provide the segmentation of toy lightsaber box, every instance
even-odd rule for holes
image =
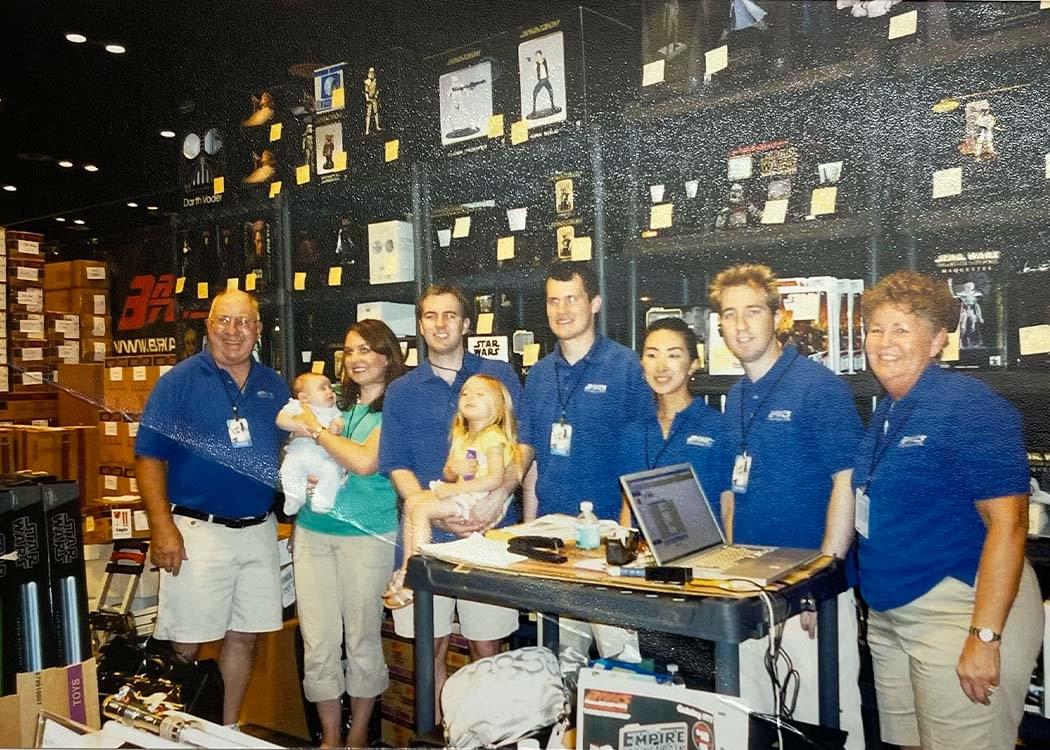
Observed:
[[[749,710],[735,698],[673,684],[658,684],[652,678],[620,672],[584,669],[580,673],[578,684],[576,750],[740,750],[749,746]]]

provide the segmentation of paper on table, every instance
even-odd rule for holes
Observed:
[[[506,541],[489,540],[475,532],[468,537],[445,543],[423,545],[420,550],[424,556],[459,564],[470,564],[487,567],[505,567],[529,559],[525,556],[509,553]]]
[[[660,59],[643,65],[642,76],[642,87],[646,87],[652,85],[665,81],[665,59]]]

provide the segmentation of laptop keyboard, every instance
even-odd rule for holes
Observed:
[[[749,548],[725,546],[713,551],[697,556],[691,562],[693,567],[718,570],[724,570],[744,560],[759,558],[772,548]]]

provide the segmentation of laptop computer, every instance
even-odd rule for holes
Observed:
[[[727,544],[723,533],[691,465],[684,463],[625,475],[620,480],[631,507],[657,564],[691,567],[693,579],[721,580],[738,579],[764,586],[819,557],[819,551],[793,548]]]

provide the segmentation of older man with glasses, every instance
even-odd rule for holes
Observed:
[[[276,414],[291,396],[286,383],[276,372],[252,359],[261,328],[258,303],[245,292],[227,290],[214,298],[207,322],[209,348],[181,362],[159,380],[146,405],[136,443],[136,475],[151,528],[151,559],[162,570],[155,637],[171,640],[179,657],[189,662],[196,657],[201,643],[223,640],[220,663],[225,689],[223,723],[236,724],[251,671],[257,633],[280,630],[282,610],[275,519],[270,512],[274,502],[280,449],[285,435],[275,424]]]

